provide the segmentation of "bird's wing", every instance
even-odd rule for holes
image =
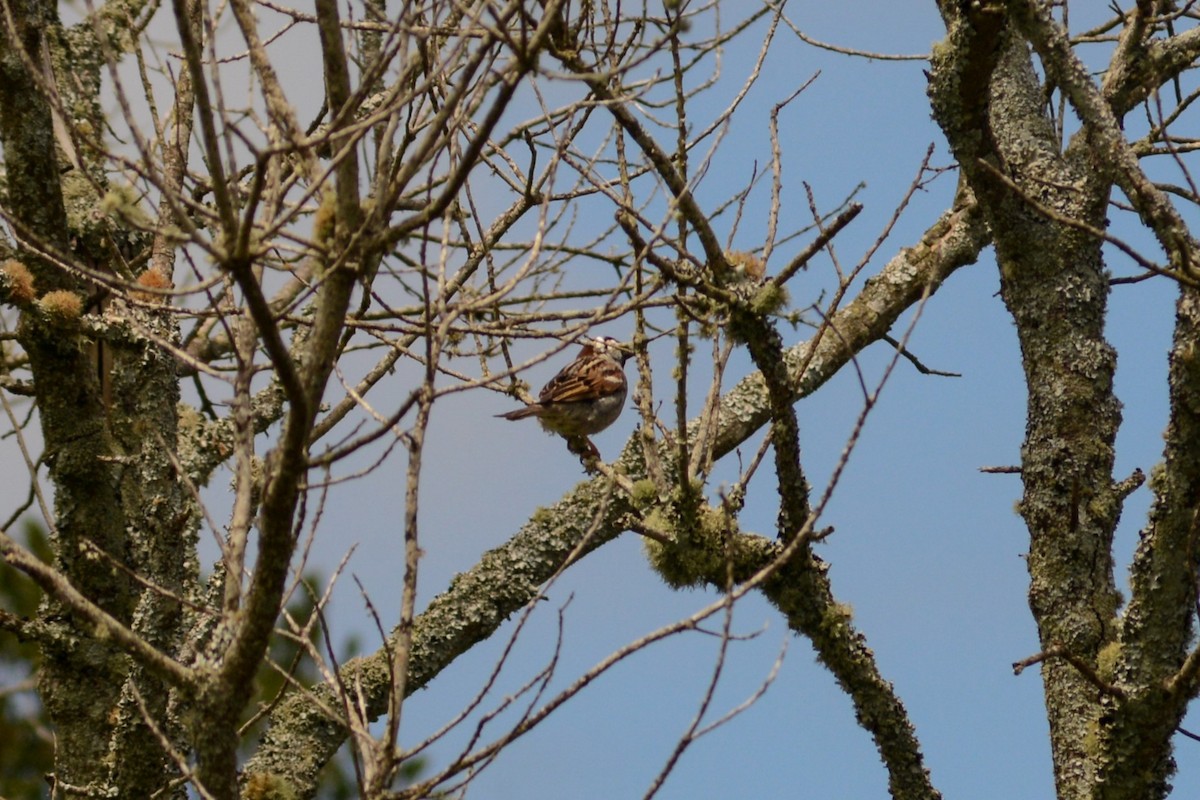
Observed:
[[[543,404],[552,403],[566,403],[582,401],[593,399],[598,396],[598,386],[576,370],[564,370],[549,381],[539,394],[539,402]]]

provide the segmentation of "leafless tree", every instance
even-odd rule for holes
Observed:
[[[88,3],[78,14],[27,0],[0,0],[0,144],[3,150],[0,389],[13,465],[25,462],[30,497],[3,521],[0,554],[45,592],[36,615],[0,612],[0,627],[39,646],[38,692],[55,734],[52,792],[56,797],[313,797],[324,765],[348,749],[362,797],[419,797],[456,790],[595,678],[634,651],[712,619],[730,641],[729,609],[751,592],[763,594],[836,679],[880,753],[895,798],[938,797],[904,706],[834,591],[815,545],[829,532],[822,513],[839,477],[814,489],[804,471],[794,406],[878,342],[910,360],[901,315],[928,302],[951,274],[994,246],[1004,301],[1018,327],[1029,399],[1020,509],[1030,532],[1030,602],[1043,650],[1017,667],[1041,663],[1059,798],[1164,797],[1173,768],[1171,738],[1198,689],[1196,496],[1200,496],[1199,252],[1178,205],[1200,203],[1186,160],[1196,140],[1175,130],[1199,91],[1186,82],[1200,49],[1194,5],[1142,0],[1093,31],[1071,33],[1065,2],[939,3],[947,34],[929,57],[930,100],[959,170],[954,200],[916,242],[889,244],[890,223],[853,266],[832,257],[833,291],[816,301],[790,298],[786,287],[859,215],[858,204],[785,208],[782,111],[804,92],[779,97],[766,125],[772,161],[714,202],[699,191],[727,148],[726,134],[778,36],[808,38],[778,3],[485,0],[407,3],[317,1],[311,11],[262,0]],[[420,610],[416,590],[425,538],[418,516],[428,424],[450,394],[492,392],[532,399],[521,375],[614,320],[633,331],[638,431],[612,463],[572,441],[590,478],[538,513]],[[596,549],[629,531],[644,537],[651,565],[671,586],[713,586],[718,601],[619,650],[558,692],[550,689],[553,661],[519,695],[524,711],[498,735],[481,724],[460,755],[415,780],[400,781],[403,764],[426,746],[399,735],[403,701],[510,618],[529,615],[548,583]],[[1111,543],[1124,499],[1143,479],[1113,475],[1115,351],[1105,340],[1107,243],[1131,256],[1145,279],[1176,282],[1179,294],[1170,380],[1171,424],[1125,606],[1117,592]],[[311,625],[284,613],[297,591],[321,607],[329,589],[299,582],[332,485],[382,467],[404,475],[400,615],[375,614],[382,645],[347,663],[311,644]],[[301,643],[323,679],[251,708],[273,635]],[[775,483],[777,529],[760,535],[738,525],[754,477]],[[31,506],[51,531],[53,563],[38,560],[10,531]],[[768,198],[758,247],[741,253],[730,246],[750,195]],[[711,486],[713,467],[748,442],[757,450],[731,487]],[[1152,232],[1165,256],[1147,255],[1113,235],[1110,216]],[[720,54],[732,45],[759,55],[726,96]],[[690,743],[709,729],[708,698],[649,790],[652,796]],[[890,370],[867,380],[851,450]],[[202,501],[201,490],[223,468],[233,477],[228,502]],[[1094,77],[1076,54],[1082,44],[1107,46],[1108,66]],[[892,219],[939,172],[925,159]],[[662,336],[675,341],[674,364],[650,363],[649,344]],[[1150,158],[1170,164],[1179,180],[1155,184],[1142,169]],[[201,537],[215,539],[221,555],[211,571],[200,565]],[[248,713],[267,729],[241,761]],[[745,350],[755,371],[728,377],[731,354]],[[1140,108],[1148,120],[1139,139],[1122,122]],[[808,338],[785,347],[783,332],[801,328]],[[486,685],[454,724],[480,708]]]

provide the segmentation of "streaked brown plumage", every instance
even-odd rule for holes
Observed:
[[[528,404],[523,408],[497,416],[510,420],[537,417],[543,428],[568,438],[586,437],[604,430],[620,416],[627,394],[627,383],[623,366],[630,353],[618,341],[609,337],[599,337],[586,342],[577,358],[565,367],[542,388],[537,402]]]

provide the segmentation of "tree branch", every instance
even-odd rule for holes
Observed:
[[[192,671],[154,648],[141,636],[83,595],[60,573],[43,562],[4,532],[0,532],[0,555],[9,564],[25,573],[46,592],[60,602],[74,614],[92,625],[100,638],[112,638],[135,660],[176,687],[190,691],[195,685],[195,677]]]
[[[487,638],[511,614],[539,596],[540,588],[579,547],[581,555],[612,540],[625,529],[622,519],[630,509],[620,495],[610,499],[607,479],[601,477],[582,483],[551,507],[543,509],[504,545],[484,555],[479,564],[463,574],[415,620],[408,690],[416,691],[477,642]],[[783,357],[793,402],[819,388],[858,352],[885,335],[897,318],[928,291],[933,292],[952,271],[972,262],[989,239],[974,201],[961,197],[959,205],[942,215],[914,247],[902,249],[831,322],[842,335],[788,347]],[[314,793],[318,771],[343,743],[346,733],[341,723],[311,712],[310,700],[295,692],[277,708],[259,750],[245,766],[246,773],[271,773],[283,777],[302,798]],[[722,399],[715,457],[724,456],[745,441],[770,418],[770,406],[762,377],[756,373],[744,379]],[[359,687],[373,715],[385,710],[390,647],[345,664],[341,683]],[[618,469],[631,476],[641,475],[640,442],[636,437],[628,444]],[[329,686],[321,686],[317,693],[335,707]]]
[[[1029,39],[1081,118],[1092,146],[1091,150],[1111,171],[1112,177],[1129,199],[1145,225],[1151,229],[1168,256],[1173,268],[1194,276],[1200,267],[1196,241],[1191,237],[1188,227],[1169,200],[1143,173],[1136,155],[1124,136],[1120,124],[1102,93],[1091,78],[1089,70],[1073,51],[1067,33],[1050,15],[1049,6],[1037,0],[1019,0],[1010,5],[1016,22]]]

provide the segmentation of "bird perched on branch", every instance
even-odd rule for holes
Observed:
[[[576,359],[566,366],[543,387],[536,402],[528,403],[525,407],[498,416],[512,421],[536,416],[544,429],[566,438],[572,452],[583,457],[599,455],[587,437],[599,432],[611,425],[621,413],[627,394],[627,382],[624,372],[624,365],[631,352],[610,336],[588,339]]]

